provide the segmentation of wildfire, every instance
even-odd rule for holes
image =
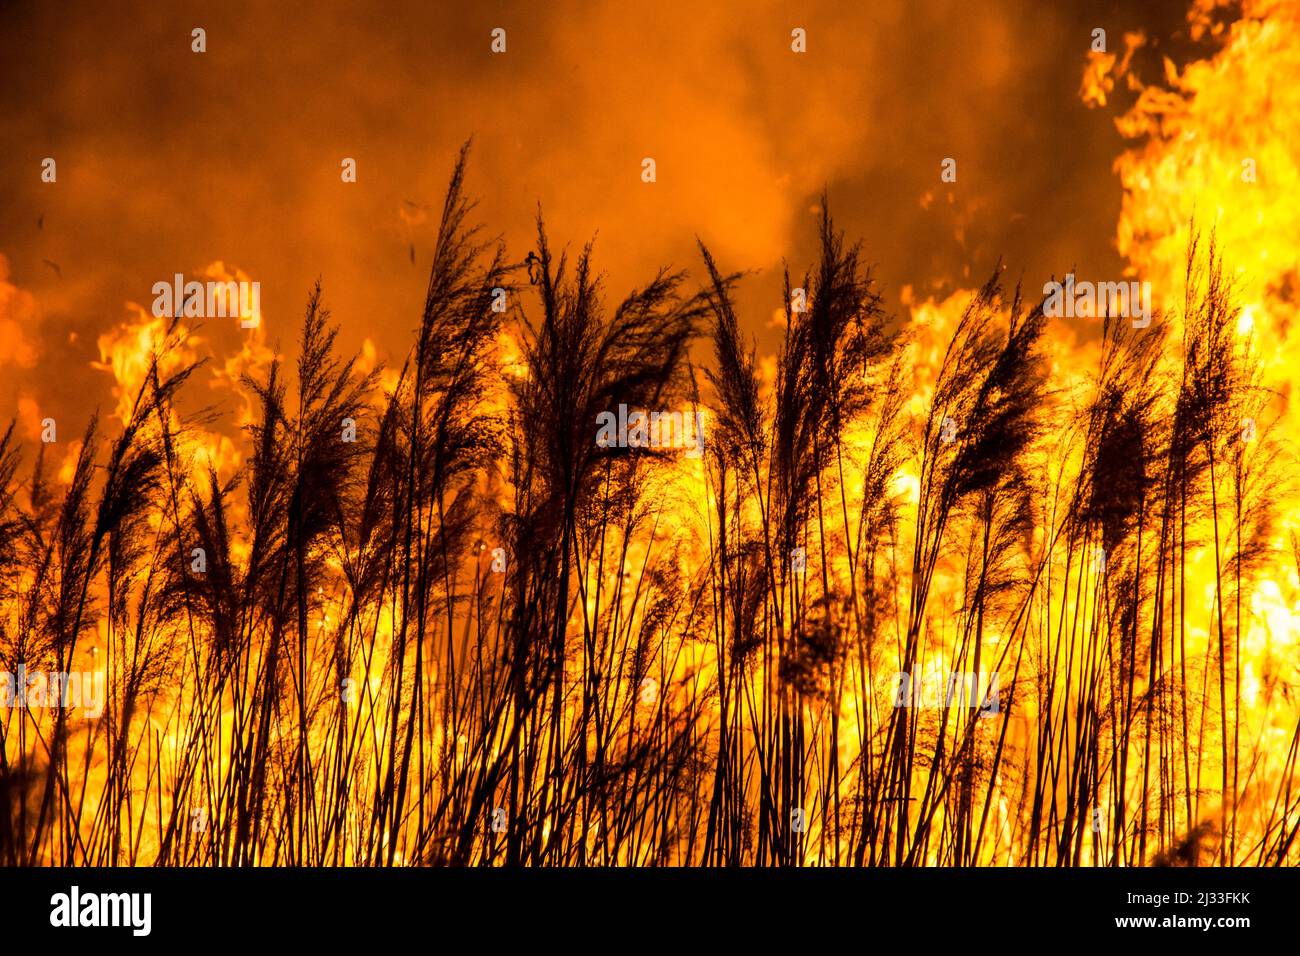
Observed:
[[[1161,389],[1150,398],[1112,378],[1116,329],[1088,311],[1039,312],[1036,287],[1015,305],[997,283],[922,299],[904,287],[900,315],[859,358],[864,392],[843,406],[817,403],[860,369],[815,365],[843,343],[786,337],[809,352],[733,356],[732,378],[664,374],[685,403],[646,420],[693,424],[694,443],[634,441],[640,409],[620,401],[569,431],[519,411],[544,351],[560,371],[540,386],[563,415],[626,343],[602,340],[597,363],[569,365],[574,350],[487,314],[481,344],[465,329],[439,328],[415,375],[367,339],[339,382],[326,382],[329,360],[299,366],[314,388],[258,390],[281,365],[260,310],[221,327],[128,305],[126,317],[98,339],[97,369],[111,377],[116,424],[140,426],[149,451],[99,469],[114,498],[52,557],[61,601],[80,581],[89,599],[53,615],[26,593],[41,582],[31,567],[0,600],[1,635],[46,629],[45,655],[105,650],[110,702],[140,763],[91,751],[79,786],[113,822],[67,816],[85,839],[47,839],[49,852],[115,860],[130,829],[135,857],[178,862],[659,862],[1144,864],[1204,838],[1214,862],[1296,858],[1277,833],[1293,813],[1300,620],[1300,489],[1284,475],[1299,415],[1291,385],[1299,280],[1300,10],[1293,2],[1246,0],[1230,23],[1217,0],[1195,0],[1187,22],[1203,56],[1148,77],[1150,38],[1137,31],[1085,59],[1079,98],[1110,110],[1129,145],[1113,166],[1124,196],[1114,239],[1127,267],[1124,302],[1143,301],[1143,322],[1122,320],[1124,357],[1150,355]],[[1188,314],[1214,277],[1187,267],[1197,229],[1233,269],[1231,334],[1205,345]],[[0,365],[31,366],[37,353],[21,333],[35,306],[9,283],[0,257]],[[119,535],[144,478],[161,461],[173,485],[144,536]],[[190,370],[228,415],[203,415],[179,397],[150,405],[157,383]],[[584,290],[558,290],[556,341],[597,322]],[[1241,399],[1196,418],[1195,361],[1234,370],[1204,379]],[[430,283],[450,316],[506,280],[485,272],[481,286]],[[661,305],[652,295],[617,313],[639,343]],[[72,490],[89,451],[71,435],[56,474]],[[715,317],[715,345],[725,334],[722,281],[690,320]],[[1043,318],[1034,364],[1013,352],[1018,333]],[[219,259],[200,273],[219,284],[253,281]],[[26,396],[19,407],[29,436],[39,434],[39,410]],[[426,214],[399,210],[411,243]],[[799,321],[784,307],[768,323],[788,333]],[[958,387],[962,363],[992,373]],[[1154,452],[1157,431],[1185,456]],[[235,837],[206,840],[209,824]]]

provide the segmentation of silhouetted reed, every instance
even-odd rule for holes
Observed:
[[[320,281],[308,294],[294,367],[276,360],[242,385],[254,404],[242,468],[226,477],[201,445],[215,412],[182,413],[176,400],[196,371],[179,321],[164,329],[115,437],[94,417],[57,477],[43,444],[26,479],[14,425],[0,437],[0,668],[104,671],[103,716],[19,704],[0,712],[0,857],[5,864],[312,865],[1090,865],[1295,863],[1300,718],[1283,755],[1256,710],[1292,706],[1282,675],[1244,672],[1257,588],[1275,570],[1287,458],[1217,250],[1192,233],[1182,308],[1143,330],[1107,316],[1074,381],[1052,372],[1043,308],[1003,290],[1000,267],[934,330],[888,315],[861,248],[845,240],[821,197],[816,263],[783,279],[784,336],[768,373],[735,302],[744,274],[724,272],[701,241],[702,285],[666,268],[625,296],[610,298],[592,245],[557,252],[538,213],[535,249],[519,264],[472,223],[463,149],[442,207],[429,283],[409,354],[389,374],[341,354]],[[704,413],[703,457],[598,440],[598,417],[620,408]],[[923,343],[936,334],[937,366],[924,366]],[[913,696],[937,675],[937,699]]]

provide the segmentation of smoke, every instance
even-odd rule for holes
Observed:
[[[6,116],[0,171],[8,187],[0,208],[0,250],[13,261],[14,281],[41,305],[23,324],[42,362],[22,375],[5,374],[3,399],[12,406],[21,385],[53,413],[84,416],[88,401],[109,401],[110,382],[90,367],[99,337],[122,321],[126,302],[143,302],[153,282],[221,260],[261,281],[268,349],[293,342],[309,288],[318,275],[351,348],[371,338],[382,354],[402,349],[416,320],[431,250],[430,218],[417,213],[441,196],[457,145],[475,137],[469,187],[483,198],[476,214],[523,259],[539,202],[555,235],[578,243],[598,234],[597,261],[616,289],[643,282],[664,261],[699,272],[693,240],[703,237],[725,268],[754,270],[739,299],[765,344],[776,339],[761,323],[779,300],[781,258],[797,269],[812,258],[816,196],[827,186],[838,219],[864,242],[894,308],[904,287],[942,297],[986,274],[1000,256],[1032,285],[1077,265],[1082,274],[1113,274],[1119,266],[1112,244],[1121,191],[1109,165],[1122,146],[1109,116],[1084,108],[1076,94],[1093,26],[1104,26],[1117,46],[1125,30],[1182,17],[1177,2],[1119,14],[1100,1],[1066,11],[1027,1],[988,6],[943,0],[845,5],[827,1],[803,4],[478,4],[466,7],[411,3],[371,10],[336,2],[313,8],[179,3],[139,9],[128,18],[90,4],[11,3],[0,48],[0,104]],[[244,349],[235,328],[204,328],[216,354]],[[956,184],[940,183],[940,162],[949,156],[959,163]],[[44,157],[57,159],[57,183],[39,180]],[[489,50],[494,27],[506,29],[507,52]],[[206,30],[206,53],[191,52],[191,29]],[[341,182],[340,163],[356,160],[357,182]],[[641,182],[641,162],[656,160],[657,182]],[[806,31],[807,53],[790,50],[794,28]]]

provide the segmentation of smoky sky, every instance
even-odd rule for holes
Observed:
[[[268,336],[292,359],[303,305],[317,277],[348,347],[369,336],[394,363],[405,353],[423,298],[438,210],[458,146],[473,137],[468,184],[487,235],[503,237],[515,262],[532,249],[539,208],[553,243],[576,250],[591,238],[610,298],[626,292],[667,264],[699,275],[696,237],[707,243],[725,270],[748,272],[740,298],[746,322],[764,347],[772,346],[783,262],[797,275],[813,262],[818,197],[825,188],[837,223],[862,245],[892,308],[906,285],[925,297],[979,284],[1000,261],[1032,291],[1054,272],[1118,278],[1123,267],[1113,247],[1121,193],[1111,165],[1124,147],[1108,110],[1085,108],[1077,93],[1093,28],[1106,28],[1112,50],[1128,29],[1159,36],[1177,30],[1183,4],[886,1],[867,3],[647,3],[163,4],[117,5],[10,3],[0,6],[0,245],[14,285],[35,297],[20,319],[40,358],[28,367],[0,364],[0,400],[12,406],[21,391],[52,412],[80,419],[96,405],[109,407],[110,376],[91,367],[99,334],[125,318],[128,300],[148,306],[153,283],[221,261],[259,281]],[[238,329],[232,323],[210,335],[215,347],[237,347]],[[42,158],[57,159],[58,183],[40,182]],[[940,163],[956,158],[958,182],[940,182]],[[340,182],[340,162],[356,159],[357,183]],[[491,53],[491,30],[506,29],[507,52]],[[191,29],[206,30],[207,52],[191,52]],[[807,53],[789,49],[795,27],[806,30]],[[657,182],[641,182],[641,161],[655,159]]]

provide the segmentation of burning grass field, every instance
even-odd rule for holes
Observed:
[[[16,422],[0,441],[0,670],[104,675],[102,713],[54,704],[61,688],[0,688],[0,862],[9,865],[1071,866],[1294,865],[1300,857],[1299,492],[1294,482],[1297,126],[1300,68],[1294,5],[1251,1],[1231,24],[1198,1],[1188,22],[1215,37],[1214,52],[1148,87],[1128,67],[1144,37],[1088,61],[1081,96],[1100,107],[1126,83],[1135,101],[1117,120],[1134,145],[1115,164],[1125,195],[1117,243],[1133,274],[1155,288],[1153,316],[1071,316],[1073,333],[991,261],[983,285],[888,311],[867,250],[832,215],[834,192],[817,203],[814,261],[786,270],[776,354],[759,352],[738,295],[748,277],[704,240],[685,271],[660,270],[633,290],[607,288],[596,247],[557,244],[539,213],[529,257],[490,237],[469,196],[469,146],[458,157],[438,216],[434,259],[407,353],[389,360],[340,348],[327,279],[306,290],[299,340],[286,358],[250,322],[240,355],[215,358],[189,318],[140,312],[98,342],[117,408],[49,441],[28,441]],[[238,446],[181,399],[208,375],[240,394]],[[695,422],[693,447],[628,440],[623,408]],[[619,441],[597,439],[617,413]]]

